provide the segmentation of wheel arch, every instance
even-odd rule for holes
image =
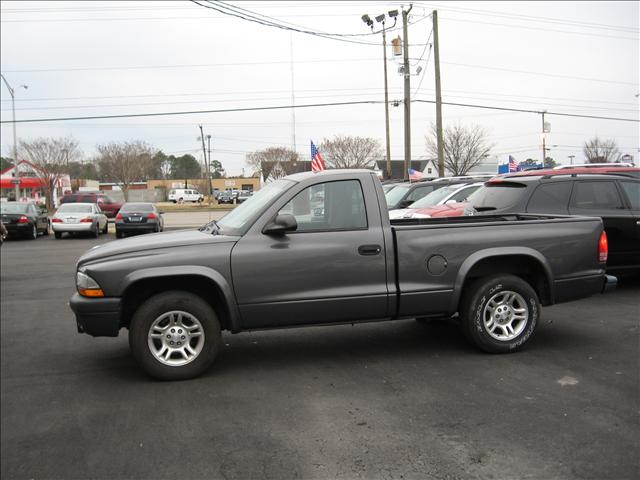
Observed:
[[[454,286],[451,308],[451,312],[459,311],[459,303],[465,290],[473,281],[486,276],[498,274],[511,274],[519,277],[529,283],[536,293],[542,305],[550,305],[554,303],[553,278],[552,270],[544,256],[536,250],[524,247],[508,247],[487,249],[476,252],[466,259],[459,270]]]
[[[122,299],[122,308],[121,327],[128,327],[135,311],[144,301],[153,295],[166,291],[184,290],[199,296],[211,306],[218,316],[222,329],[227,329],[234,333],[240,330],[239,321],[239,314],[231,287],[222,275],[215,271],[204,267],[190,266],[188,267],[173,267],[155,268],[136,271],[125,277]]]

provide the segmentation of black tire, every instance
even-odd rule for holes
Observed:
[[[36,224],[35,223],[31,225],[31,229],[29,233],[28,232],[27,237],[29,240],[33,240],[37,239],[38,233]]]
[[[103,234],[108,234],[108,219],[105,223],[105,225],[102,231]]]
[[[99,224],[97,221],[96,222],[93,229],[91,230],[91,234],[93,238],[98,238],[100,233]]]
[[[61,239],[63,234],[62,232],[54,232],[54,235],[56,239]]]
[[[124,233],[123,232],[116,229],[116,238],[119,239],[120,239],[124,237]]]
[[[178,203],[180,204],[184,203],[184,199],[182,197],[178,199]]]
[[[50,233],[50,226],[49,222],[47,222],[43,231],[43,235],[46,236],[48,236]]]
[[[467,338],[480,349],[490,353],[505,353],[517,351],[525,345],[531,338],[539,322],[540,314],[540,305],[538,297],[533,288],[524,280],[516,276],[503,274],[484,278],[474,281],[468,288],[463,298],[460,310],[461,326]]]
[[[146,373],[159,380],[183,380],[197,377],[209,368],[218,354],[222,346],[220,324],[214,311],[209,304],[200,297],[185,291],[167,291],[155,295],[146,300],[136,311],[132,318],[129,333],[129,343],[133,356]],[[154,354],[149,344],[149,333],[155,322],[166,314],[174,311],[184,312],[196,319],[201,325],[204,339],[200,340],[194,338],[190,340],[202,341],[201,350],[183,365],[168,365],[160,361]],[[169,361],[181,361],[182,357],[173,353]],[[161,339],[156,339],[158,348],[164,343],[164,331]],[[167,330],[172,326],[169,320]]]

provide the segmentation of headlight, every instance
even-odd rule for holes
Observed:
[[[79,294],[86,297],[105,297],[104,293],[100,287],[97,282],[88,275],[82,272],[78,271],[76,275],[76,286]]]

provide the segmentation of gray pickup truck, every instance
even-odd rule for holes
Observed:
[[[129,342],[133,355],[146,372],[159,379],[177,380],[198,376],[212,364],[221,347],[221,329],[236,333],[249,330],[423,317],[454,317],[470,341],[486,352],[511,352],[523,347],[531,337],[539,321],[541,306],[595,295],[615,286],[616,278],[604,274],[608,246],[600,218],[516,214],[442,219],[400,220],[390,222],[381,183],[369,170],[335,170],[318,173],[300,173],[270,183],[219,221],[196,229],[149,235],[109,243],[92,248],[78,260],[76,276],[77,292],[70,300],[79,332],[97,336],[117,336],[121,328],[129,328]]]

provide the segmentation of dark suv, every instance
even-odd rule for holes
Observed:
[[[607,234],[609,246],[608,269],[617,273],[640,272],[640,180],[638,176],[640,169],[635,169],[626,172],[606,173],[575,173],[570,170],[537,171],[508,175],[491,180],[469,197],[469,203],[473,208],[475,214],[528,213],[577,215],[601,217]]]
[[[69,203],[96,203],[108,218],[115,218],[123,203],[116,202],[107,195],[99,193],[80,192],[82,193],[66,194],[60,200],[60,204]]]

